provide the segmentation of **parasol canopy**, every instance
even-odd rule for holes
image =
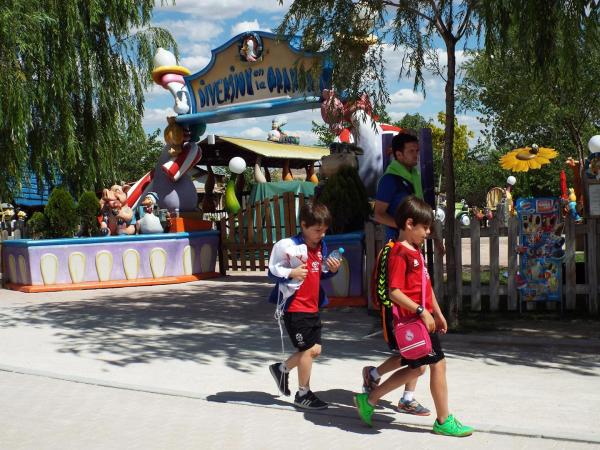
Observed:
[[[554,149],[550,148],[540,147],[534,143],[531,147],[524,147],[513,150],[500,158],[500,162],[502,169],[511,170],[515,172],[526,172],[530,169],[539,169],[541,166],[549,163],[551,159],[555,158],[558,154]]]

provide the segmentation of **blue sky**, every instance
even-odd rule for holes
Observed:
[[[179,63],[195,73],[210,62],[211,49],[218,47],[237,34],[251,30],[272,31],[278,26],[290,2],[286,0],[282,7],[276,0],[177,0],[176,5],[156,6],[153,25],[164,27],[173,34],[179,45],[180,55]],[[420,92],[412,92],[413,80],[397,80],[403,52],[386,45],[385,54],[385,72],[391,103],[386,109],[393,119],[400,119],[404,114],[418,112],[427,118],[435,118],[438,112],[444,110],[444,83],[442,79],[428,72],[425,77],[426,97]],[[222,135],[245,137],[255,139],[265,139],[270,128],[272,117],[237,120],[209,125],[207,132]],[[173,115],[171,94],[156,85],[146,95],[144,126],[148,132],[165,127],[167,115]],[[300,135],[302,144],[315,144],[317,139],[311,132],[311,119],[322,123],[319,110],[309,110],[286,115],[287,122],[286,131]],[[479,132],[482,127],[474,113],[459,115],[459,122],[467,124],[471,130]],[[438,51],[440,61],[444,61],[446,54],[442,47]],[[459,63],[464,61],[462,49],[457,55]]]

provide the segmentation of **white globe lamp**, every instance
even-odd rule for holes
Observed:
[[[235,157],[230,160],[229,164],[229,168],[231,172],[236,174],[240,174],[244,172],[246,168],[246,164],[244,159],[240,157]]]
[[[600,152],[600,135],[596,135],[591,137],[588,143],[588,147],[591,153],[596,153]]]
[[[442,208],[438,207],[435,212],[435,217],[437,221],[444,222],[445,220],[445,212]]]

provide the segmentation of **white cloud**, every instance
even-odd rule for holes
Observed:
[[[399,121],[402,120],[407,113],[406,112],[398,111],[389,111],[388,113],[393,122]]]
[[[144,92],[144,99],[146,104],[157,100],[166,95],[171,95],[167,91],[156,83],[152,83],[149,88],[149,89]]]
[[[154,130],[157,128],[165,128],[167,124],[167,117],[176,115],[172,108],[170,107],[164,109],[158,108],[150,108],[145,110],[143,121],[143,127],[147,130]]]
[[[159,11],[184,13],[196,16],[209,17],[214,20],[231,19],[239,16],[248,10],[269,12],[274,13],[279,11],[284,12],[289,8],[290,0],[286,0],[282,7],[276,0],[254,0],[250,1],[246,0],[177,0],[175,5],[171,4],[155,9]]]
[[[245,21],[239,22],[232,26],[230,32],[232,37],[245,32],[250,31],[264,31],[271,32],[271,28],[261,27],[257,19],[252,20],[254,21]]]
[[[264,139],[266,140],[267,135],[267,131],[263,130],[262,128],[258,127],[255,126],[241,131],[239,135],[242,137],[250,139],[258,139],[256,140]]]
[[[390,108],[406,110],[413,110],[419,108],[423,104],[424,100],[423,94],[419,92],[415,92],[410,89],[401,89],[390,95],[391,105],[390,103]]]
[[[216,23],[198,20],[167,20],[165,21],[154,22],[155,25],[166,29],[179,41],[186,41],[199,42],[208,41],[212,39],[223,31],[223,28]]]

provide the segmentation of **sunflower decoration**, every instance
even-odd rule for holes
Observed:
[[[515,172],[526,172],[530,169],[539,169],[541,166],[549,163],[551,159],[555,158],[558,154],[554,149],[550,148],[540,147],[536,144],[534,144],[530,147],[516,148],[500,158],[500,162],[502,169],[511,170]]]

